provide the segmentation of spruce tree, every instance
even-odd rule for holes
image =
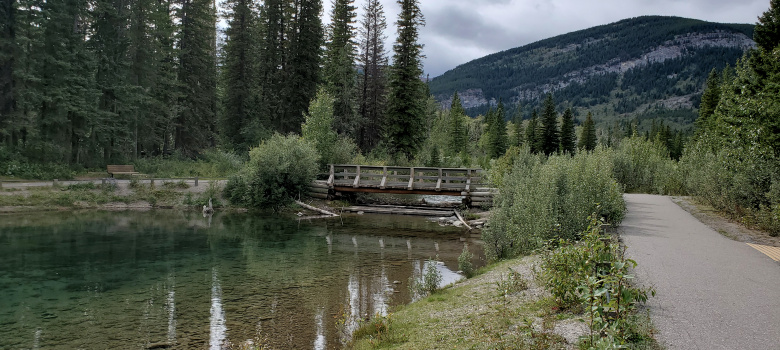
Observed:
[[[398,37],[394,46],[394,54],[390,77],[387,121],[385,125],[386,138],[394,154],[412,158],[422,142],[425,134],[426,100],[425,85],[421,79],[422,73],[422,46],[418,41],[418,27],[424,25],[424,19],[419,7],[419,0],[398,0],[401,10],[398,22]]]
[[[387,101],[387,78],[386,69],[388,62],[384,46],[385,37],[384,32],[387,28],[383,7],[379,0],[367,0],[364,9],[364,14],[360,29],[360,53],[359,58],[363,71],[359,81],[359,106],[360,126],[358,136],[358,145],[365,152],[369,151],[375,147],[380,140],[381,132],[385,117],[385,109]]]
[[[516,112],[513,118],[514,128],[514,136],[515,146],[522,146],[524,141],[525,135],[525,131],[523,128],[523,123],[522,110],[518,104]]]
[[[560,134],[558,127],[557,115],[553,99],[552,94],[548,94],[544,102],[541,122],[542,126],[541,143],[541,147],[540,151],[549,156],[550,155],[558,151],[559,146]]]
[[[592,151],[595,149],[597,141],[594,121],[593,121],[591,112],[589,112],[584,123],[582,128],[580,137],[578,147],[586,151]]]
[[[281,97],[283,101],[283,132],[300,132],[300,126],[310,102],[316,95],[321,73],[321,49],[323,41],[323,30],[320,15],[322,8],[321,0],[300,0],[293,3],[292,11],[294,15],[290,21],[288,32],[289,40],[285,64],[285,78],[283,82],[283,93]]]
[[[496,110],[488,112],[488,124],[489,142],[488,153],[491,158],[498,158],[506,152],[507,144],[506,124],[503,104],[500,100]]]
[[[721,93],[720,86],[720,79],[717,72],[714,68],[710,73],[706,81],[699,108],[699,116],[695,123],[697,129],[697,133],[704,131],[709,123],[709,119],[713,114],[719,102]]]
[[[574,120],[573,114],[571,109],[567,108],[564,113],[562,119],[561,129],[560,144],[560,148],[561,152],[571,155],[574,155],[576,148],[576,138]]]
[[[539,138],[537,134],[537,130],[539,129],[538,114],[537,110],[533,109],[531,117],[525,131],[526,131],[525,138],[528,145],[531,153],[535,154],[540,152],[540,147]]]
[[[468,139],[467,131],[463,121],[466,117],[464,108],[463,108],[458,94],[456,91],[453,96],[452,103],[449,115],[449,131],[448,129],[449,140],[448,144],[449,148],[449,155],[454,156],[466,151]]]
[[[16,53],[15,30],[16,23],[14,16],[16,4],[16,0],[5,0],[0,5],[0,110],[0,144],[10,144],[10,122],[14,104],[13,87],[13,79],[14,61]]]
[[[332,21],[328,28],[328,40],[326,47],[324,65],[324,79],[330,95],[334,97],[334,112],[336,129],[341,134],[348,135],[354,137],[359,124],[356,118],[356,83],[357,73],[355,69],[356,52],[355,33],[356,28],[354,26],[356,14],[353,0],[332,0],[333,7],[331,15]]]
[[[281,133],[290,133],[291,126],[285,119],[285,110],[286,106],[283,99],[283,93],[285,89],[285,67],[288,42],[287,28],[289,15],[292,11],[287,1],[281,0],[266,0],[260,12],[259,35],[260,39],[258,45],[260,61],[258,65],[259,93],[259,102],[258,100],[260,118],[268,120],[272,130]],[[259,131],[264,126],[255,124],[252,128]]]
[[[763,13],[755,27],[754,34],[754,40],[759,47],[760,48],[766,51],[771,51],[777,47],[780,43],[780,0],[771,0],[769,9]]]
[[[215,146],[216,108],[216,39],[215,35],[216,15],[212,0],[184,0],[180,11],[181,29],[179,44],[180,51],[178,76],[181,83],[181,92],[179,110],[176,122],[175,141],[175,148],[187,156],[194,156],[200,153],[205,148]]]
[[[241,151],[248,151],[250,147],[257,145],[259,141],[255,136],[258,130],[248,127],[253,123],[261,127],[263,123],[258,123],[258,79],[256,75],[258,66],[256,45],[257,41],[257,15],[252,0],[229,0],[225,3],[227,10],[228,26],[225,31],[225,41],[223,49],[221,74],[222,96],[221,120],[219,126],[221,137],[226,148]],[[249,133],[250,129],[256,133]]]

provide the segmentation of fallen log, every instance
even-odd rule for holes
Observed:
[[[339,216],[339,215],[328,211],[311,206],[300,201],[296,200],[295,202],[302,207],[309,210],[315,211],[321,213],[325,215],[335,216]]]
[[[459,211],[456,210],[454,211],[457,217],[468,229],[470,232],[472,229],[472,228],[463,218],[460,214]]]

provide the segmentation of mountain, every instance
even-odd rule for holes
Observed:
[[[583,115],[590,111],[596,120],[602,122],[628,118],[649,119],[661,117],[678,126],[690,124],[694,120],[705,80],[712,68],[721,69],[728,64],[733,66],[746,50],[756,47],[752,38],[754,26],[749,24],[723,24],[676,17],[644,16],[625,20],[567,34],[497,53],[463,64],[430,81],[430,91],[447,108],[454,92],[458,91],[464,106],[472,116],[483,113],[500,99],[509,105],[520,105],[527,119],[532,109],[538,107],[546,93],[552,92],[559,108],[573,107],[576,115]]]

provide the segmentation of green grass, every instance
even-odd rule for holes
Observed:
[[[357,349],[432,349],[436,348],[483,349],[517,348],[522,349],[563,349],[567,346],[564,338],[551,331],[558,319],[553,301],[547,297],[533,297],[522,291],[509,294],[505,297],[499,291],[495,280],[504,275],[508,267],[531,260],[518,259],[501,263],[486,269],[483,274],[459,285],[442,290],[424,299],[400,308],[389,316],[389,327],[382,332],[373,331],[376,327],[375,322],[369,322],[356,332],[353,347]],[[563,319],[570,319],[567,314]]]

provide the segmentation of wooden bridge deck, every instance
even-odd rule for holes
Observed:
[[[398,194],[426,194],[460,196],[468,196],[473,192],[489,190],[483,188],[484,177],[481,169],[461,168],[398,167],[384,166],[344,165],[330,165],[330,173],[327,182],[328,188],[336,191],[347,192],[387,193]]]

